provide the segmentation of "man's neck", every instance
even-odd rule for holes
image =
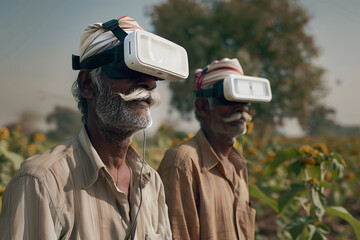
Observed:
[[[222,134],[218,134],[211,131],[209,131],[205,128],[202,128],[202,132],[203,131],[205,136],[215,152],[220,159],[220,160],[228,162],[229,158],[228,158],[234,143],[234,138]]]
[[[126,163],[126,157],[129,146],[131,142],[131,137],[125,138],[121,144],[111,143],[107,141],[103,138],[99,132],[96,127],[90,127],[86,126],[89,138],[93,146],[97,152],[101,160],[105,165],[107,170],[112,176],[116,186],[128,197],[129,197],[131,173],[130,169]]]
[[[131,142],[131,137],[124,139],[122,143],[111,143],[105,140],[101,135],[95,126],[85,126],[90,140],[93,146],[97,152],[100,158],[105,165],[108,169],[115,168],[119,168],[126,163],[126,156],[128,148]]]

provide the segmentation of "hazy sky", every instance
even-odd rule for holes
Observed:
[[[51,112],[55,105],[67,106],[77,108],[70,91],[71,86],[76,77],[76,72],[71,69],[71,54],[78,54],[79,38],[84,28],[91,23],[102,22],[125,15],[135,18],[144,29],[152,31],[150,18],[146,13],[146,9],[161,0],[119,0],[115,1],[105,0],[100,1],[90,0],[63,0],[59,1],[51,0],[0,0],[0,101],[0,126],[18,119],[21,112],[26,111],[31,111],[43,116]],[[323,100],[327,105],[337,110],[336,119],[339,123],[346,125],[360,124],[360,111],[356,110],[360,103],[360,84],[358,70],[360,66],[360,14],[360,0],[302,0],[298,2],[305,7],[313,18],[307,31],[315,36],[315,41],[321,52],[320,58],[315,61],[327,70],[324,80],[329,90],[329,95]],[[164,82],[158,84],[163,101],[162,106],[152,111],[155,123],[152,129],[156,129],[159,124],[166,116],[170,95]],[[289,123],[290,132],[295,127]]]

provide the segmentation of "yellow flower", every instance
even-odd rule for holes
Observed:
[[[315,149],[312,147],[308,145],[303,145],[305,146],[302,146],[298,149],[302,152],[306,154],[310,155],[314,157],[318,155],[317,154],[320,152],[316,149]]]
[[[173,147],[178,145],[182,142],[177,138],[173,138],[172,141],[171,146]]]
[[[332,173],[329,171],[325,174],[324,179],[327,181],[331,181],[332,177]]]
[[[318,220],[316,220],[314,223],[315,226],[318,226],[322,223]]]
[[[252,184],[256,184],[258,180],[257,178],[253,177],[252,179],[251,177],[250,183]]]
[[[238,149],[238,148],[240,144],[238,140],[236,139],[235,138],[234,145],[233,144],[234,148]]]
[[[137,149],[137,147],[138,147],[136,142],[134,141],[132,141],[130,145],[132,148]]]
[[[251,174],[258,174],[262,175],[264,172],[263,168],[261,166],[257,166],[253,168],[251,172],[253,173]]]
[[[0,130],[0,140],[3,139],[7,139],[9,137],[10,133],[8,129],[4,127],[1,127]]]
[[[257,150],[253,147],[249,147],[247,150],[248,155],[251,156],[256,156],[257,154]]]
[[[22,131],[22,126],[20,125],[16,125],[15,130],[15,131],[20,132]]]
[[[272,162],[274,159],[276,155],[276,153],[272,151],[271,151],[267,153],[267,157],[266,158],[267,162]]]
[[[194,137],[194,134],[190,133],[189,133],[187,137],[186,137],[180,142],[182,143]]]
[[[27,146],[26,150],[29,154],[33,154],[36,153],[37,149],[35,145],[33,144],[31,144]]]
[[[329,152],[327,146],[323,143],[319,143],[317,144],[316,145],[315,143],[314,148],[318,150],[324,154],[328,154]]]
[[[35,142],[40,143],[44,142],[46,138],[44,134],[40,133],[35,133],[33,137]]]
[[[318,184],[321,182],[318,180],[319,179],[313,178],[308,181],[311,185]]]
[[[0,188],[0,196],[2,196],[4,191],[5,191],[5,186],[4,188]]]
[[[351,181],[352,180],[355,178],[355,173],[353,171],[349,171],[351,172],[347,172],[349,173],[345,175],[345,180]]]
[[[160,130],[167,130],[168,128],[168,127],[164,122],[162,125],[161,123]]]
[[[301,161],[300,162],[305,164],[306,169],[307,168],[310,168],[316,164],[316,161],[314,159],[304,158],[299,160]]]
[[[193,133],[189,133],[188,136],[189,139],[194,137],[194,134]]]
[[[251,134],[253,130],[254,124],[254,122],[248,121],[246,121],[246,125],[247,129],[246,134]]]

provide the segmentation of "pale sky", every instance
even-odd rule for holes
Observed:
[[[79,40],[82,30],[92,23],[102,22],[125,15],[133,17],[145,30],[153,31],[150,20],[144,9],[162,0],[134,0],[130,1],[120,0],[104,0],[100,1],[90,0],[64,0],[60,1],[50,0],[0,0],[0,113],[0,126],[17,120],[22,111],[31,111],[43,116],[49,114],[56,105],[67,106],[76,108],[76,104],[71,94],[71,86],[76,77],[76,72],[71,69],[71,54],[78,54]],[[300,0],[299,3],[306,7],[313,18],[308,28],[309,33],[314,35],[316,44],[321,50],[320,58],[315,61],[327,70],[324,80],[326,85],[329,89],[329,95],[323,100],[329,107],[333,107],[337,111],[336,119],[340,124],[349,125],[360,125],[360,111],[356,110],[360,103],[360,84],[358,70],[360,66],[360,14],[360,0]],[[166,83],[162,82],[158,84],[163,103],[160,107],[151,111],[155,121],[152,129],[155,130],[166,117],[170,95]],[[289,124],[289,132],[296,130],[296,126]],[[186,124],[186,129],[196,130],[189,128]],[[193,124],[193,129],[198,126]]]

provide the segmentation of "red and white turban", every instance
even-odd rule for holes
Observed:
[[[109,45],[113,45],[120,41],[116,37],[110,30],[104,28],[101,23],[96,23],[88,26],[85,30],[82,35],[80,39],[80,51],[79,55],[80,57],[80,62],[87,58],[100,52]],[[138,29],[143,30],[136,21],[132,17],[124,16],[118,19],[119,27],[123,29],[125,32],[130,33]]]
[[[214,61],[203,69],[199,69],[195,70],[194,77],[194,87],[198,90],[202,88],[213,84],[219,81],[224,79],[227,76],[231,74],[237,74],[244,75],[243,69],[242,68],[238,60],[239,59],[233,58],[235,59],[224,58],[219,61],[217,60]]]

